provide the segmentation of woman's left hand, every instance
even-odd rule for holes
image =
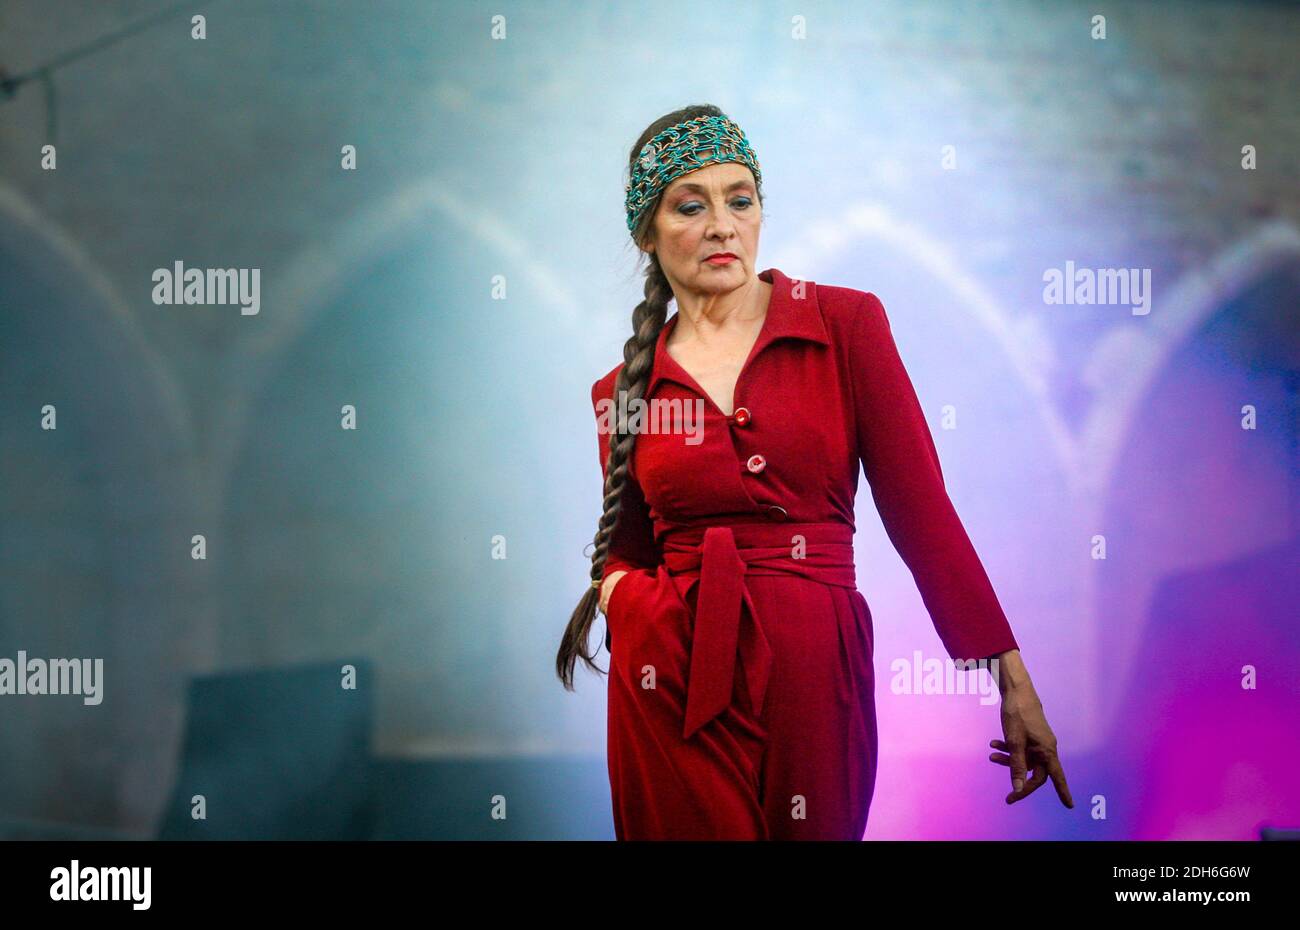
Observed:
[[[1009,805],[1030,795],[1050,777],[1064,806],[1073,808],[1073,801],[1057,751],[1057,740],[1045,717],[1042,706],[1018,652],[1013,650],[998,657],[1011,666],[1002,670],[1010,673],[1002,687],[1001,719],[1005,740],[990,740],[990,747],[1002,751],[989,754],[990,761],[1010,767],[1013,790],[1005,799]],[[1027,773],[1031,768],[1034,774],[1026,780]]]

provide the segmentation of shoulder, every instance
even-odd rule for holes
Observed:
[[[833,342],[843,344],[861,338],[863,333],[877,332],[881,326],[888,328],[888,321],[882,301],[874,292],[847,287],[818,283],[816,287],[817,300],[827,332]]]
[[[616,379],[624,363],[620,362],[606,374],[596,380],[592,386],[591,395],[593,406],[602,399],[612,399]]]

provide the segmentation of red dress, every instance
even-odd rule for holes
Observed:
[[[947,652],[954,659],[981,659],[1018,647],[988,577],[947,495],[934,443],[878,297],[868,292],[792,280],[773,267],[758,275],[774,286],[763,326],[736,382],[733,414],[727,417],[664,348],[677,314],[661,330],[645,400],[682,401],[664,421],[639,431],[605,573],[627,569],[608,602],[608,759],[616,837],[620,839],[862,839],[874,786],[877,754],[871,613],[855,585],[852,543],[860,462],[891,543],[906,563]],[[610,441],[603,424],[620,364],[592,386],[602,472]],[[702,424],[683,417],[703,401]]]

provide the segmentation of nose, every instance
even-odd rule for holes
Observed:
[[[735,235],[735,219],[731,216],[724,197],[723,202],[716,205],[710,212],[710,221],[706,232],[710,237],[725,240]]]
[[[707,237],[724,241],[729,239],[735,235],[735,225],[733,220],[724,214],[719,214],[715,212],[714,216],[717,217],[709,225],[707,232]]]

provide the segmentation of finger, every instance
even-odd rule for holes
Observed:
[[[989,756],[990,761],[994,762],[1001,765],[1008,766],[1010,765],[1010,758],[1008,755],[1000,753],[991,753]]]
[[[1054,754],[1047,762],[1048,770],[1059,797],[1067,808],[1073,808],[1074,805],[1059,758]]]
[[[1006,804],[1013,804],[1027,797],[1043,783],[1046,777],[1040,778],[1036,777],[1028,778],[1022,782],[1021,788],[1017,790],[1013,790],[1006,798]]]
[[[1027,769],[1024,743],[1017,741],[1010,743],[1010,755],[1011,759],[1010,772],[1013,790],[1012,794],[1007,796],[1007,803],[1011,803],[1019,797],[1024,787]]]
[[[1020,787],[1014,790],[1006,796],[1006,804],[1013,804],[1023,799],[1029,792],[1029,774],[1027,771],[1026,777],[1021,783]]]
[[[1008,749],[1007,743],[1003,740],[999,739],[992,739],[989,743],[990,747],[997,749],[1004,750],[1004,751]]]
[[[1048,775],[1047,769],[1043,763],[1040,761],[1035,764],[1032,776],[1026,784],[1024,789],[1020,794],[1021,799],[1027,797],[1040,787],[1046,782]]]
[[[604,579],[601,586],[600,607],[600,612],[607,615],[607,611],[610,598],[612,594],[613,587],[622,575],[618,572],[614,572]]]

